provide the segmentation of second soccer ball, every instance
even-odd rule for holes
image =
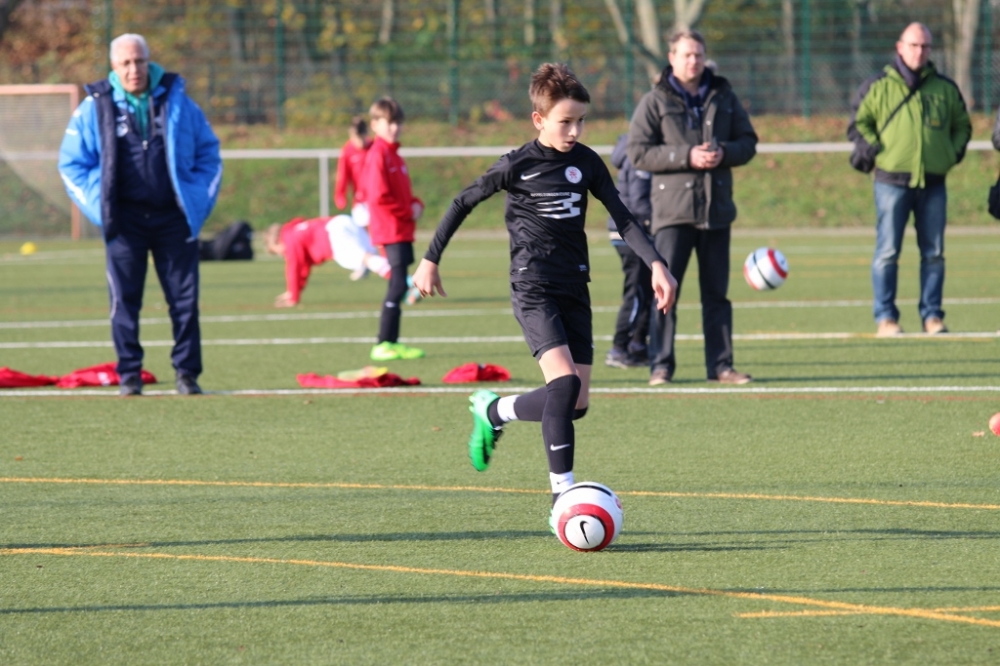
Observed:
[[[788,263],[783,254],[777,249],[763,247],[751,252],[744,264],[744,276],[748,284],[756,290],[763,291],[776,289],[784,283],[788,275]]]

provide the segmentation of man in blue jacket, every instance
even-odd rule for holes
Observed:
[[[149,60],[149,49],[142,35],[123,34],[110,43],[111,73],[108,78],[85,86],[88,96],[74,112],[60,148],[59,171],[70,197],[93,223],[102,229],[105,241],[112,335],[118,359],[117,367],[122,396],[141,395],[143,349],[139,342],[139,318],[150,251],[169,309],[175,343],[171,355],[179,395],[201,394],[197,379],[202,371],[198,302],[199,280],[197,237],[216,200],[223,172],[218,141],[201,109],[185,94],[185,80]]]

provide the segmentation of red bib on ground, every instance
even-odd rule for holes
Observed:
[[[21,388],[47,386],[54,385],[60,379],[58,377],[39,375],[31,375],[18,371],[6,367],[0,367],[0,388]]]
[[[298,383],[305,388],[375,388],[420,385],[420,380],[415,377],[406,379],[391,373],[387,373],[374,377],[366,377],[355,380],[343,380],[331,375],[319,375],[314,373],[296,375]]]
[[[445,383],[467,383],[485,381],[508,381],[510,378],[510,372],[501,366],[489,364],[467,363],[451,370],[441,379]]]
[[[76,370],[58,379],[56,386],[63,388],[93,387],[104,386],[115,386],[120,384],[120,378],[115,369],[116,362],[110,362]],[[144,385],[157,383],[156,377],[146,370],[141,370],[141,378]]]

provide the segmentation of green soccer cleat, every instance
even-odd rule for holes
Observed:
[[[488,467],[497,442],[502,434],[502,427],[493,427],[488,416],[488,409],[490,404],[499,399],[498,395],[489,390],[481,389],[474,392],[469,399],[471,404],[469,409],[473,416],[473,429],[469,441],[469,454],[472,464],[477,471],[485,471]]]
[[[409,360],[423,358],[426,353],[421,349],[406,346],[400,343],[396,343],[385,341],[376,345],[371,349],[370,356],[371,360],[379,362],[398,360]]]
[[[548,521],[549,530],[553,535],[557,535],[556,517],[554,513],[554,510],[550,510],[550,513]]]

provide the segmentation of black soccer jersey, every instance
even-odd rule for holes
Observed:
[[[500,190],[507,190],[505,221],[509,235],[511,260],[510,281],[588,282],[590,269],[585,220],[589,191],[605,205],[618,226],[623,239],[649,265],[656,260],[663,261],[621,199],[604,161],[590,148],[578,143],[566,153],[545,146],[535,140],[502,157],[481,177],[457,196],[443,218],[424,257],[437,264],[449,240],[474,207]]]

